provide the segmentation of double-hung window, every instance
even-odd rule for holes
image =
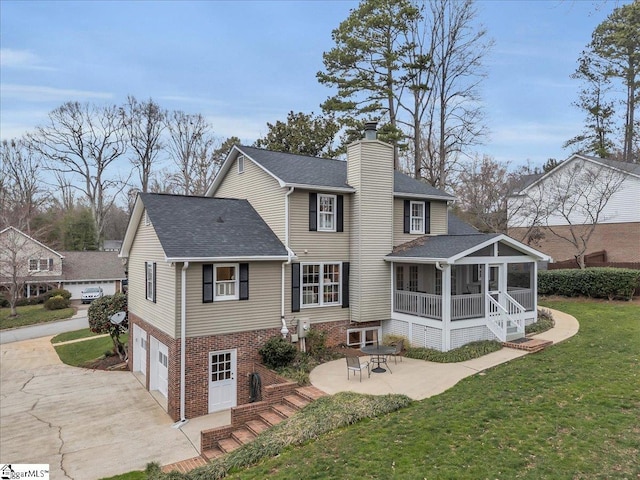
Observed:
[[[146,296],[147,300],[154,302],[156,301],[156,266],[155,262],[146,262],[145,267],[145,286]]]
[[[336,232],[336,196],[334,195],[318,194],[318,231],[325,231]]]
[[[410,233],[415,234],[425,234],[424,223],[424,213],[425,203],[418,201],[412,201],[410,205]]]
[[[30,259],[29,262],[29,271],[38,271],[39,265],[39,260],[37,259]]]
[[[336,305],[340,304],[341,280],[341,263],[320,263],[318,264],[303,264],[301,271],[301,288],[302,306],[321,306]]]
[[[37,272],[38,271],[53,271],[53,259],[47,258],[38,258],[34,259],[29,259],[29,271]]]
[[[214,270],[215,300],[234,300],[238,299],[238,264],[216,264]]]

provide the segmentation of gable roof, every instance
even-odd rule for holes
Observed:
[[[210,196],[214,194],[233,162],[239,155],[243,155],[252,161],[261,169],[278,181],[281,187],[294,187],[310,189],[322,189],[340,192],[355,192],[354,188],[347,183],[347,161],[271,151],[254,147],[235,145],[229,153],[206,195]],[[454,201],[455,197],[426,183],[422,182],[400,172],[394,171],[394,195],[398,196],[428,198]]]
[[[62,254],[54,250],[35,239],[27,234],[16,228],[12,226],[10,226],[0,231],[0,235],[3,235],[8,232],[12,231],[24,237],[33,242],[39,246],[51,252],[60,258],[65,258]]]
[[[161,194],[140,193],[136,201],[120,254],[123,258],[128,256],[136,229],[145,210],[164,251],[166,262],[176,261],[261,260],[284,260],[288,259],[287,250],[280,240],[253,208],[247,200],[189,196]]]
[[[572,162],[581,160],[618,170],[624,173],[635,177],[640,178],[640,164],[624,162],[587,155],[579,154],[574,154],[546,173],[534,175],[526,175],[525,174],[509,196],[518,196],[533,186],[542,182],[548,177]]]
[[[470,224],[464,221],[458,217],[449,210],[447,215],[448,219],[448,235],[480,235],[483,234]]]
[[[115,280],[125,278],[125,271],[122,262],[118,257],[117,252],[92,251],[65,251],[64,258],[62,276],[63,280],[72,281],[105,280]]]
[[[441,262],[453,264],[459,259],[467,256],[487,246],[502,242],[537,260],[546,261],[551,261],[550,257],[503,234],[494,233],[490,234],[474,233],[470,234],[454,235],[423,236],[409,242],[396,246],[390,254],[384,258],[388,261],[397,261],[402,260],[414,262]]]

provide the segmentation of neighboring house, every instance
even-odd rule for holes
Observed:
[[[122,240],[104,240],[102,250],[106,252],[119,252],[122,245]]]
[[[508,200],[508,235],[530,245],[559,261],[574,260],[580,249],[586,247],[584,254],[587,258],[594,256],[609,262],[640,262],[640,165],[575,154],[547,173],[535,176],[527,176],[517,190]]]
[[[393,170],[393,148],[375,139],[375,130],[367,131],[369,138],[349,145],[346,162],[268,151],[241,145],[232,148],[205,198],[140,193],[135,204],[120,255],[128,260],[129,282],[130,368],[142,377],[148,389],[158,391],[167,403],[168,412],[174,420],[194,417],[250,402],[249,376],[260,359],[258,349],[271,337],[281,335],[304,346],[305,327],[326,332],[328,343],[362,346],[380,341],[383,334],[402,334],[413,346],[449,350],[479,339],[505,340],[523,336],[525,324],[536,319],[536,262],[550,258],[504,235],[482,234],[447,212],[453,196]]]
[[[122,280],[126,277],[123,265],[116,252],[79,251],[57,252],[14,227],[8,227],[0,232],[0,286],[6,289],[14,276],[19,282],[22,297],[35,296],[55,288],[63,288],[71,292],[71,299],[80,299],[81,291],[88,286],[101,286],[106,296],[122,290]]]

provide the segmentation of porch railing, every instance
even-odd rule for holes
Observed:
[[[509,287],[508,290],[508,294],[518,303],[525,308],[526,311],[532,311],[534,303],[533,294],[533,289],[522,288],[516,287]]]
[[[395,292],[394,311],[402,313],[440,320],[442,319],[442,299],[440,295],[398,290]]]
[[[524,319],[521,315],[526,309],[505,292],[503,294],[506,301],[506,307],[501,304],[489,294],[485,295],[488,300],[489,310],[487,317],[487,326],[500,341],[506,342],[508,334],[512,334],[516,333],[524,335],[525,328],[524,323]]]
[[[455,295],[451,297],[451,320],[459,320],[463,319],[484,317],[484,295],[480,293],[478,294],[473,294]]]

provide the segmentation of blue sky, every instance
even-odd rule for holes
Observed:
[[[224,138],[234,135],[249,144],[267,132],[266,123],[285,119],[289,110],[320,113],[319,104],[333,92],[317,82],[315,73],[322,68],[322,53],[332,48],[331,33],[358,3],[350,1],[160,1],[27,1],[3,0],[0,4],[0,138],[14,138],[45,122],[49,111],[69,100],[121,104],[129,93],[142,100],[150,97],[167,109],[204,114],[213,126],[216,135]],[[570,79],[580,53],[589,42],[594,28],[617,6],[630,1],[550,0],[533,1],[477,0],[478,18],[496,43],[486,62],[488,77],[481,88],[491,136],[476,151],[516,165],[529,161],[539,166],[549,157],[564,159],[571,153],[561,147],[563,142],[580,131],[584,115],[570,104],[576,99],[580,82]]]

